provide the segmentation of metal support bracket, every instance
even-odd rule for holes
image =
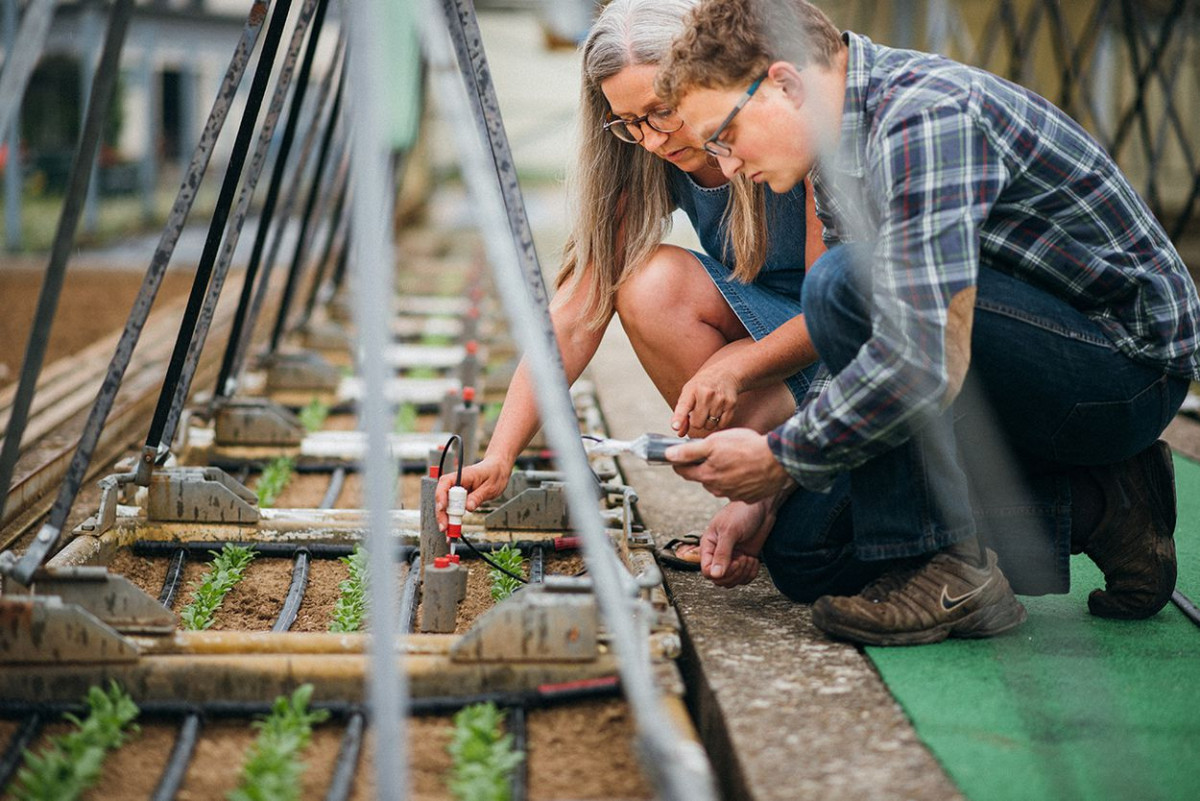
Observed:
[[[219,446],[268,446],[295,447],[300,445],[306,432],[299,419],[287,409],[266,399],[231,399],[221,404],[216,410],[214,416],[215,444]]]
[[[458,662],[536,661],[594,661],[598,656],[598,614],[595,598],[590,589],[590,583],[567,577],[547,576],[544,583],[525,587],[482,615],[451,648],[451,660]]]
[[[331,321],[326,322],[310,321],[299,330],[304,347],[316,350],[343,351],[352,349],[353,339],[342,325]]]
[[[271,356],[264,366],[267,372],[267,391],[295,391],[336,392],[342,379],[341,371],[316,353],[309,350],[295,353],[278,353]]]
[[[562,482],[543,482],[539,486],[527,488],[485,517],[485,528],[490,529],[548,531],[566,531],[571,529],[571,521]]]
[[[57,597],[65,604],[81,608],[105,624],[123,633],[150,634],[170,634],[177,626],[177,616],[123,576],[111,573],[103,566],[44,567],[34,574],[31,589],[39,597]]]
[[[65,603],[60,597],[46,596],[6,597],[0,599],[0,664],[82,662],[86,663],[127,662],[136,661],[139,654],[134,644],[90,613],[80,607]]]
[[[151,480],[146,507],[148,520],[156,522],[218,523],[255,524],[260,518],[256,494],[216,467],[184,467],[156,471]]]

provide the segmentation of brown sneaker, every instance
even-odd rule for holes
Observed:
[[[1169,601],[1176,584],[1177,563],[1173,535],[1176,523],[1176,496],[1173,464],[1169,446],[1161,440],[1123,463],[1092,469],[1092,474],[1104,490],[1105,510],[1101,521],[1081,548],[1105,574],[1106,590],[1096,589],[1088,596],[1088,608],[1093,615],[1109,618],[1140,619],[1154,615]]]
[[[995,552],[986,550],[987,566],[979,567],[974,564],[976,546],[972,543],[956,545],[939,552],[919,567],[904,568],[884,575],[855,596],[843,597],[823,596],[813,604],[813,624],[828,634],[859,643],[874,645],[909,645],[939,642],[950,636],[969,638],[989,637],[1015,627],[1026,619],[1026,610],[1015,597],[1007,580],[998,567]]]

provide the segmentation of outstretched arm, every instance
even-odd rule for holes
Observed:
[[[522,360],[515,373],[484,458],[476,464],[463,467],[462,484],[468,491],[466,506],[469,512],[503,492],[517,458],[540,428],[535,391],[527,364]],[[603,336],[605,325],[592,330],[585,324],[587,308],[587,275],[573,289],[565,288],[556,295],[551,304],[550,314],[568,383],[573,383],[586,367],[594,355]],[[449,491],[455,477],[448,475],[441,478],[437,489],[436,504],[439,529],[445,530],[448,520],[445,511]]]

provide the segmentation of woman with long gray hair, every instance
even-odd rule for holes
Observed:
[[[727,180],[696,134],[653,93],[656,68],[697,0],[614,0],[600,14],[584,44],[579,156],[572,177],[574,224],[557,278],[551,314],[568,380],[575,381],[593,356],[615,312],[650,378],[674,412],[669,425],[678,436],[703,436],[719,428],[748,427],[764,433],[793,414],[816,371],[816,354],[799,311],[804,269],[819,254],[820,240],[803,184],[783,196],[742,178]],[[468,510],[502,493],[516,460],[538,429],[537,409],[529,373],[519,366],[483,460],[463,470]],[[705,250],[699,253],[661,243],[676,207],[686,212]],[[445,528],[444,508],[450,481],[443,481],[438,490],[439,520]]]

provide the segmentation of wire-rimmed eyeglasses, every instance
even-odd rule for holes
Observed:
[[[732,149],[727,143],[720,141],[720,137],[728,127],[736,116],[748,102],[766,78],[768,74],[764,73],[752,83],[733,108],[716,130],[703,144],[704,151],[713,157],[729,157],[732,153]]]
[[[663,108],[653,110],[647,114],[631,119],[626,119],[610,114],[603,125],[603,129],[610,132],[622,141],[633,144],[640,143],[644,136],[641,126],[645,124],[655,131],[665,134],[673,133],[682,127],[683,122],[674,109]]]

